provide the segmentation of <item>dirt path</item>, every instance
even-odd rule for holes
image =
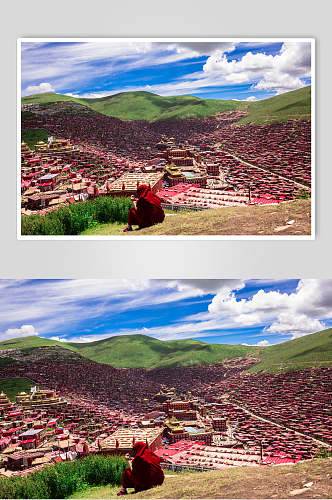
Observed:
[[[157,235],[159,234],[170,235],[271,235],[278,236],[293,235],[297,236],[310,235],[311,229],[310,210],[311,212],[311,200],[293,200],[293,201],[281,203],[277,205],[252,205],[241,207],[223,207],[218,209],[208,210],[192,213],[181,213],[173,217],[167,217],[163,223],[144,229],[130,233],[123,233],[129,237],[132,235]],[[291,220],[295,220],[294,224],[286,224]],[[282,230],[276,231],[279,227]]]
[[[298,463],[294,465],[284,466],[244,467],[233,467],[223,470],[209,472],[180,474],[176,477],[166,479],[162,486],[140,493],[132,495],[133,499],[140,498],[140,499],[195,498],[200,499],[204,498],[239,499],[278,499],[297,498],[310,499],[315,498],[319,499],[331,498],[332,491],[331,480],[331,459],[316,459]]]

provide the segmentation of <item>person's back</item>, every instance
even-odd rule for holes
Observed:
[[[139,455],[134,458],[132,466],[132,470],[137,482],[136,481],[135,491],[139,491],[143,490],[148,489],[154,486],[161,485],[164,480],[164,474],[162,470],[160,465],[160,461],[159,457],[146,447],[142,454]]]
[[[152,192],[149,186],[143,185],[137,188],[138,199],[135,208],[130,209],[128,216],[128,225],[124,231],[132,231],[132,225],[137,225],[141,228],[149,227],[155,224],[163,222],[165,215],[161,205],[161,201],[159,197]]]
[[[162,484],[164,480],[164,474],[161,468],[159,457],[149,449],[147,445],[143,442],[137,442],[133,448],[133,452],[134,458],[132,462],[132,469],[128,468],[124,471],[122,481],[122,488],[118,494],[118,496],[127,494],[127,488],[133,487],[136,491],[134,492],[143,491]]]
[[[140,198],[137,203],[137,213],[144,223],[139,227],[149,227],[157,223],[163,222],[165,215],[163,209],[155,204],[151,203],[144,198]]]

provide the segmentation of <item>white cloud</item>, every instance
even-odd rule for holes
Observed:
[[[180,280],[177,280],[177,282],[180,286],[191,287],[199,290],[206,293],[213,293],[224,290],[239,290],[245,286],[245,281],[238,279],[191,279],[184,279]]]
[[[252,87],[253,89],[274,91],[278,94],[288,91],[294,90],[300,88],[302,88],[306,85],[305,82],[298,77],[290,75],[286,73],[285,74],[278,72],[267,72],[262,80]]]
[[[240,345],[249,346],[267,346],[271,345],[269,341],[265,339],[261,341],[260,340],[257,344],[253,344],[243,343]]]
[[[259,346],[266,346],[271,345],[269,341],[265,339],[261,341],[260,341],[255,345]]]
[[[74,325],[78,325],[83,321],[94,321],[99,318],[109,318],[124,311],[128,312],[148,306],[152,307],[161,304],[169,304],[189,298],[202,296],[202,291],[196,287],[181,285],[175,280],[133,280],[83,279],[81,280],[46,280],[37,284],[32,281],[25,283],[21,286],[13,280],[12,286],[4,284],[8,289],[7,296],[3,298],[0,310],[0,326],[10,327],[18,321],[23,323],[34,322],[41,335],[52,334],[57,335],[61,328],[70,326],[72,332]],[[37,293],[38,300],[34,299]],[[89,304],[93,303],[93,307]]]
[[[164,340],[218,336],[241,335],[246,328],[258,327],[262,329],[265,341],[269,336],[295,338],[324,329],[328,320],[332,318],[332,280],[300,280],[295,290],[288,292],[258,288],[259,286],[275,287],[276,283],[269,281],[260,284],[259,280],[251,280],[246,290],[244,280],[231,279],[201,280],[197,279],[181,280],[82,280],[10,281],[0,281],[0,287],[5,289],[0,310],[0,326],[3,332],[2,340],[23,335],[52,335],[54,340],[85,342],[116,335],[143,334]],[[201,303],[209,301],[208,308],[202,307],[199,313],[185,316],[177,311],[175,316],[159,326],[153,326],[135,321],[134,310],[149,308],[163,304],[170,306],[184,300],[193,299],[197,302],[203,296]],[[121,323],[117,329],[104,327],[104,323],[109,325],[112,317],[124,312],[133,319],[133,327],[122,328]],[[66,331],[81,332],[80,337],[64,337]],[[207,299],[206,294],[213,294],[213,300]],[[239,295],[235,292],[241,290],[245,293]],[[239,343],[246,338],[239,336]],[[248,296],[247,290],[253,290]],[[284,286],[281,281],[277,286]],[[17,324],[23,325],[16,329]]]
[[[332,280],[300,280],[294,293],[282,293],[278,291],[270,291],[258,290],[251,298],[238,300],[233,291],[221,291],[215,295],[209,306],[209,313],[217,317],[232,317],[234,322],[243,326],[266,325],[264,332],[272,334],[289,335],[295,338],[322,330],[326,327],[323,320],[332,318]]]
[[[231,42],[178,42],[175,44],[178,48],[179,53],[182,48],[189,49],[198,55],[209,55],[213,53],[217,50],[222,53],[227,52],[232,52],[235,48],[235,43]]]
[[[300,88],[306,85],[303,78],[310,77],[311,71],[311,44],[304,42],[284,42],[279,53],[273,56],[261,52],[255,53],[249,51],[239,60],[229,60],[224,52],[217,51],[211,55],[203,67],[203,70],[207,75],[216,74],[220,75],[220,78],[234,84],[255,82],[252,88],[259,90],[274,90],[277,94],[283,92]]]
[[[43,82],[38,85],[31,85],[26,88],[21,94],[25,96],[34,94],[50,92],[55,92],[55,90],[51,84],[47,82]]]
[[[163,42],[158,43],[148,42],[81,42],[69,44],[62,42],[58,42],[51,44],[45,44],[26,42],[22,43],[22,83],[34,88],[36,78],[50,81],[57,90],[73,88],[75,94],[79,83],[79,87],[92,81],[96,78],[104,78],[111,79],[114,74],[118,75],[126,71],[147,67],[178,62],[191,57],[197,57],[197,53],[188,47],[177,50],[176,44]],[[28,95],[26,89],[23,95]],[[100,93],[96,90],[95,94]]]
[[[80,91],[82,97],[102,97],[125,91],[144,90],[154,92],[164,96],[190,94],[204,92],[207,88],[244,83],[249,83],[259,90],[282,92],[305,86],[304,78],[310,76],[310,44],[301,42],[288,42],[283,44],[279,53],[273,56],[264,53],[264,43],[206,42],[108,42],[100,41],[68,44],[61,42],[51,44],[35,43],[22,43],[22,81],[25,88],[23,95],[57,90],[76,97]],[[91,88],[91,83],[98,79],[111,82],[113,76],[141,68],[151,68],[155,66],[181,62],[202,56],[209,56],[201,70],[161,84],[147,85],[125,85],[111,90],[89,90],[84,92],[80,89]],[[238,46],[250,50],[239,59],[232,59],[232,51]],[[250,52],[260,47],[263,52]],[[44,82],[36,85],[36,78]],[[44,85],[51,86],[44,89]]]
[[[295,314],[292,312],[286,312],[279,314],[277,320],[272,323],[269,327],[264,330],[266,332],[292,335],[292,339],[298,338],[302,336],[322,330],[325,328],[325,324],[317,319],[311,318],[304,314]]]
[[[257,100],[258,99],[254,96],[250,96],[246,98],[245,101],[247,101],[252,102]]]
[[[19,328],[10,328],[6,330],[4,334],[0,334],[0,340],[2,341],[7,340],[12,338],[23,337],[29,336],[38,335],[38,333],[33,325],[23,325]]]
[[[82,95],[80,96],[79,94],[75,93],[68,92],[68,93],[63,94],[71,97],[78,98],[83,97]]]

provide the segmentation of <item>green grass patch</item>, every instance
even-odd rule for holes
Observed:
[[[36,384],[28,378],[10,378],[8,379],[0,379],[0,392],[4,392],[11,401],[15,401],[15,397],[16,397],[18,393],[23,392],[23,391],[29,393],[31,387]]]
[[[17,361],[14,359],[10,357],[6,357],[4,358],[0,358],[0,367],[4,367],[14,365],[12,364],[17,364]]]
[[[332,457],[332,450],[325,447],[320,447],[317,451],[314,457],[317,458],[325,459],[330,458]]]
[[[114,222],[114,223],[107,224],[109,223],[102,224],[98,224],[83,231],[80,235],[123,235],[124,223]]]
[[[30,111],[22,111],[21,114],[21,120],[32,118],[36,116],[36,115],[37,114]]]
[[[41,215],[23,215],[21,219],[21,235],[77,235],[90,228],[94,228],[97,224],[114,223],[123,223],[127,222],[129,209],[133,206],[131,200],[125,197],[113,198],[106,196],[90,200],[72,204],[51,212],[43,216]]]
[[[66,498],[73,499],[107,499],[111,498],[116,497],[119,490],[119,485],[116,486],[109,485],[105,486],[97,486],[76,492],[68,497]]]
[[[311,195],[307,190],[303,189],[301,191],[300,189],[296,197],[298,199],[310,199],[311,197]]]
[[[127,462],[121,457],[106,457],[95,455],[91,455],[84,459],[56,464],[46,468],[38,472],[33,473],[27,477],[0,478],[0,498],[59,498],[64,499],[76,492],[83,491],[89,487],[94,487],[109,484],[113,486],[120,485],[123,471],[127,467]]]
[[[48,138],[48,137],[52,135],[51,133],[44,129],[25,129],[21,131],[21,141],[26,143],[31,149],[34,149],[36,144],[40,141],[42,141],[47,142]]]

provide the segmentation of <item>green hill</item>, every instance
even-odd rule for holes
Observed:
[[[303,88],[285,93],[266,99],[250,103],[248,110],[248,114],[237,123],[267,123],[275,121],[283,121],[291,119],[310,119],[311,115],[311,85]]]
[[[124,120],[142,120],[155,121],[171,119],[201,118],[211,116],[221,112],[233,110],[238,108],[247,109],[249,114],[238,123],[260,123],[273,121],[286,120],[291,118],[300,119],[310,118],[311,106],[311,85],[303,88],[256,102],[210,99],[204,99],[189,95],[165,97],[153,93],[140,91],[132,92],[124,92],[101,98],[90,99],[86,98],[75,98],[70,96],[54,93],[45,93],[22,97],[22,104],[45,104],[67,101],[71,101],[88,107],[105,115],[115,117]]]
[[[57,341],[36,336],[27,336],[20,338],[15,338],[8,340],[0,342],[0,350],[13,349],[29,349],[37,347],[48,346],[53,346],[57,345],[74,350],[77,350],[73,348],[68,344]]]
[[[126,336],[119,336],[83,345],[80,349],[80,354],[92,360],[110,364],[119,367],[143,367],[149,369],[167,367],[215,364],[221,362],[226,359],[243,356],[247,354],[255,354],[258,348],[237,345],[217,344],[209,344],[195,340],[190,339],[186,340],[162,341],[143,335],[130,335]],[[71,344],[76,347],[78,344]]]
[[[303,336],[303,337],[271,346],[265,346],[260,355],[261,361],[248,370],[251,372],[256,372],[261,370],[266,371],[272,371],[287,370],[297,368],[303,368],[313,366],[332,365],[332,328],[312,334]]]
[[[124,120],[142,120],[155,121],[160,120],[194,118],[205,117],[213,115],[219,112],[230,111],[245,105],[241,102],[230,100],[204,99],[188,95],[181,96],[167,97],[160,96],[152,93],[138,91],[136,92],[125,92],[101,98],[90,99],[86,98],[74,98],[69,96],[53,93],[46,93],[29,96],[22,98],[22,104],[43,104],[67,101],[72,101],[89,107],[96,111],[105,115],[115,117]]]
[[[211,344],[192,339],[168,341],[163,341],[143,335],[125,335],[110,337],[99,341],[83,343],[60,342],[35,336],[13,339],[0,342],[0,349],[16,349],[30,351],[34,348],[45,346],[57,346],[74,351],[82,356],[94,361],[109,364],[116,367],[140,367],[149,369],[167,367],[215,364],[228,359],[251,355],[261,360],[248,371],[255,372],[262,370],[267,371],[278,371],[283,369],[306,368],[304,367],[327,365],[332,363],[332,328],[323,331],[279,344],[265,347],[223,344]]]
[[[56,93],[52,92],[48,92],[46,93],[42,93],[26,96],[21,99],[22,104],[46,104],[54,102],[72,101],[81,104],[86,105],[85,99],[75,98],[69,96]]]
[[[169,97],[164,97],[147,92],[126,92],[104,98],[96,99],[89,103],[98,112],[125,120],[143,120],[154,121],[172,119],[198,118],[210,116],[219,112],[230,111],[242,106],[241,103],[229,100],[203,99],[189,95]]]

